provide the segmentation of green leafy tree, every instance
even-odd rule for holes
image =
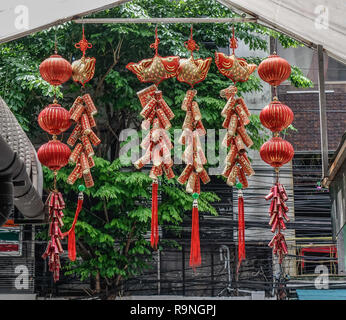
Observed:
[[[96,56],[96,70],[94,78],[83,89],[91,94],[98,108],[97,123],[97,134],[102,138],[102,145],[98,147],[96,165],[92,170],[96,186],[86,191],[87,196],[76,229],[79,259],[68,266],[68,273],[78,275],[83,279],[94,276],[108,291],[117,292],[120,282],[142,271],[152,254],[145,237],[150,223],[150,180],[146,173],[134,171],[132,167],[123,167],[119,160],[119,152],[124,143],[119,138],[122,131],[130,127],[138,129],[141,121],[139,114],[141,107],[135,92],[145,87],[125,66],[129,62],[153,56],[153,51],[150,46],[154,39],[155,24],[97,24],[85,26],[86,37],[94,46],[87,51],[87,56]],[[58,53],[71,62],[81,57],[81,53],[72,46],[81,39],[81,25],[70,22],[0,46],[0,94],[8,104],[30,137],[38,146],[48,139],[37,126],[36,121],[39,111],[52,100],[55,92],[62,106],[69,108],[76,96],[84,92],[79,85],[70,81],[58,88],[57,92],[40,77],[38,65],[54,51],[54,39],[57,39]],[[158,0],[136,0],[91,16],[96,17],[140,18],[157,17],[236,17],[235,13],[214,0],[184,1]],[[226,101],[219,97],[220,90],[230,85],[230,81],[217,71],[216,65],[212,63],[207,79],[197,86],[198,94],[197,100],[201,108],[205,128],[223,128],[220,113]],[[192,199],[175,180],[162,179],[160,189],[163,195],[159,210],[159,222],[165,226],[178,225],[186,212],[190,212]],[[254,23],[243,23],[234,25],[237,39],[244,41],[253,53],[246,60],[259,64],[261,59],[255,56],[254,50],[268,51],[268,36],[275,37],[286,48],[301,45],[290,38]],[[200,47],[195,57],[214,57],[214,52],[221,47],[226,48],[231,34],[231,26],[224,24],[194,24],[194,38]],[[185,24],[168,24],[157,27],[160,40],[159,55],[177,55],[187,58],[188,54],[183,44],[189,37],[190,27]],[[180,128],[185,115],[180,106],[188,86],[170,78],[159,85],[165,99],[177,116],[173,120],[173,128]],[[68,204],[64,219],[67,227],[72,223],[78,182],[72,187],[65,183],[70,167],[60,170],[58,177],[58,186],[66,196]],[[266,139],[257,115],[251,115],[251,123],[247,128],[254,142],[253,148],[258,149]],[[262,90],[262,83],[255,72],[247,82],[238,84],[238,94]],[[217,214],[211,204],[218,199],[215,194],[202,192],[200,199],[200,210],[207,214]],[[293,67],[290,80],[293,85],[305,87],[313,85],[297,67]],[[53,176],[49,170],[45,170],[46,190],[51,185]],[[181,170],[181,166],[174,169],[176,174]]]

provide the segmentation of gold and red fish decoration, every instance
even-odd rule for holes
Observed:
[[[151,82],[157,85],[164,80],[171,78],[176,76],[177,70],[179,66],[179,56],[171,56],[163,57],[156,55],[152,58],[144,59],[137,63],[130,62],[132,63],[127,64],[126,68],[136,74],[138,78],[141,82]]]
[[[233,54],[230,56],[220,52],[215,52],[215,62],[221,74],[222,74],[230,79],[234,82],[244,82],[248,80],[250,76],[255,70],[257,68],[257,64],[248,64],[244,58],[238,58]]]
[[[93,57],[84,57],[84,55],[81,59],[77,60],[75,60],[72,64],[72,75],[73,81],[78,82],[80,82],[84,87],[84,84],[92,79],[94,75],[95,71],[95,67],[96,59]]]
[[[192,55],[189,59],[180,59],[180,63],[177,74],[177,81],[184,82],[188,84],[192,87],[196,84],[204,80],[207,75],[211,64],[212,58],[210,57],[203,59],[194,59]]]

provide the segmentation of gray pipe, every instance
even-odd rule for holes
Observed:
[[[16,153],[12,151],[12,150],[4,139],[0,135],[0,148],[1,152],[0,157],[0,185],[2,185],[1,196],[0,200],[2,200],[0,208],[0,225],[2,225],[9,215],[13,209],[13,203],[17,208],[26,218],[35,218],[40,216],[44,216],[44,205],[40,196],[33,186],[33,185],[27,173],[24,162],[20,160]]]

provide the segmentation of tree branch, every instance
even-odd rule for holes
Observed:
[[[103,86],[104,81],[107,76],[112,70],[119,61],[120,56],[120,52],[123,41],[124,38],[121,38],[118,43],[117,46],[113,52],[113,62],[106,72],[101,78],[98,83],[95,91],[95,95],[96,97],[99,96],[101,90],[102,84]]]

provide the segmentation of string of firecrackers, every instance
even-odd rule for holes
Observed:
[[[97,109],[90,95],[86,93],[85,95],[77,97],[69,111],[70,115],[70,119],[74,121],[76,125],[66,143],[72,147],[75,146],[69,158],[69,162],[76,165],[75,167],[67,179],[67,183],[73,185],[76,181],[78,179],[83,177],[86,187],[90,189],[94,184],[93,178],[90,169],[95,166],[93,156],[95,155],[93,147],[99,145],[101,141],[91,128],[96,127],[96,122],[93,116],[97,114]]]
[[[62,210],[65,208],[65,203],[62,196],[61,192],[51,192],[48,196],[47,201],[49,208],[49,219],[50,221],[48,234],[50,237],[47,247],[42,257],[42,258],[46,259],[48,256],[48,263],[49,269],[53,274],[53,278],[54,282],[59,281],[59,275],[61,266],[60,259],[59,255],[64,252],[61,242],[63,235],[60,228],[64,226],[63,220],[62,219],[64,215]]]
[[[135,162],[134,164],[137,169],[141,169],[152,161],[152,167],[149,176],[155,181],[164,174],[168,179],[172,179],[175,175],[172,169],[173,161],[171,158],[171,150],[173,146],[166,130],[171,129],[171,124],[170,120],[174,119],[174,114],[163,98],[162,96],[162,92],[158,90],[157,86],[153,84],[149,87],[137,92],[142,108],[140,114],[144,119],[142,123],[142,130],[149,130],[148,134],[145,137],[140,145],[145,151],[144,155]]]
[[[271,189],[269,194],[265,197],[266,201],[271,200],[271,204],[269,209],[270,219],[269,225],[271,226],[271,232],[275,232],[277,229],[277,232],[272,239],[268,245],[269,247],[273,248],[273,253],[279,257],[279,263],[281,264],[283,260],[284,256],[288,254],[287,245],[284,237],[280,230],[286,230],[285,219],[288,223],[290,220],[287,215],[289,209],[285,203],[288,199],[286,191],[283,185],[277,182]]]
[[[205,135],[206,131],[202,122],[202,116],[197,102],[193,100],[197,93],[195,89],[188,90],[182,103],[181,109],[186,111],[185,119],[182,127],[183,131],[178,143],[186,146],[182,156],[182,160],[186,165],[183,171],[177,180],[182,185],[186,183],[186,193],[195,193],[200,194],[200,180],[205,184],[210,183],[210,178],[204,166],[207,162],[200,140],[200,137]]]
[[[242,98],[235,98],[237,91],[237,87],[231,85],[227,88],[220,91],[220,96],[226,98],[227,102],[221,113],[221,114],[225,119],[222,126],[227,130],[226,134],[222,143],[223,146],[230,148],[225,160],[225,167],[222,174],[227,180],[227,184],[230,186],[236,186],[236,179],[238,179],[244,189],[248,187],[247,176],[251,176],[255,174],[250,162],[246,154],[246,147],[252,147],[253,142],[246,131],[245,126],[250,123],[249,118],[251,114]]]

